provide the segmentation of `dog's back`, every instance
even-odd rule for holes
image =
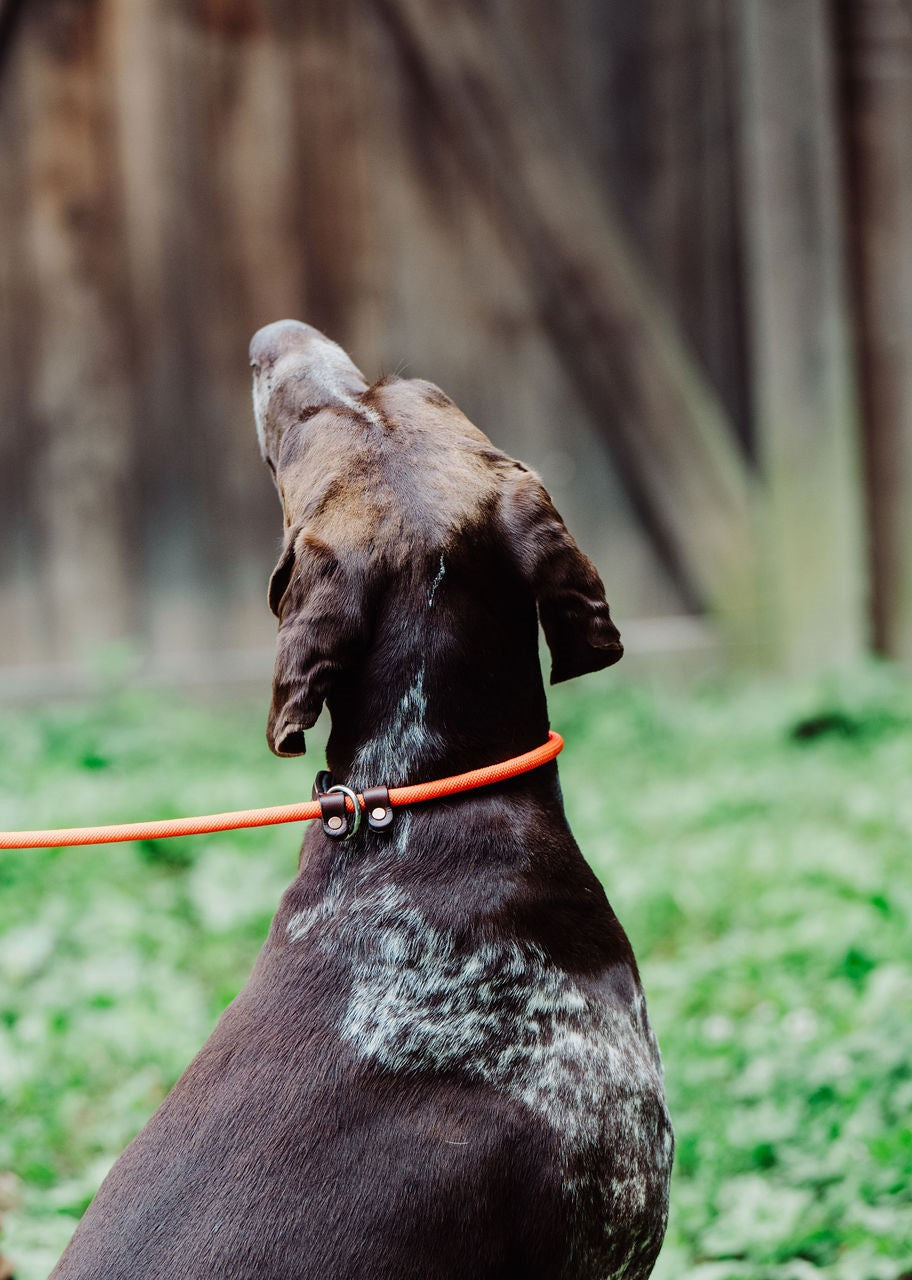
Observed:
[[[571,928],[578,898],[576,938],[599,929],[606,938],[584,972],[556,961],[551,944],[505,926],[529,904],[503,896],[495,919],[462,918],[455,929],[440,920],[464,888],[452,868],[428,894],[422,862],[439,816],[413,814],[408,848],[396,850],[395,880],[371,860],[326,892],[318,846],[283,902],[251,980],[158,1113],[115,1166],[90,1209],[58,1274],[69,1277],[285,1277],[289,1280],[370,1277],[636,1276],[648,1274],[664,1233],[671,1145],[658,1060],[635,975],[610,909],[579,858],[578,875],[558,888]],[[491,867],[507,880],[510,857],[534,861],[536,850],[504,848],[501,821],[516,797],[471,801],[475,823],[485,826],[487,808],[499,836]],[[314,829],[306,843],[316,847],[324,837]]]

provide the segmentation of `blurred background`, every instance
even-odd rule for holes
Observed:
[[[288,315],[307,319],[349,349],[370,378],[392,370],[436,380],[495,441],[537,466],[579,539],[599,563],[632,655],[696,653],[798,673],[853,660],[868,649],[912,661],[912,17],[903,0],[506,0],[458,5],[430,0],[3,0],[0,19],[0,669],[8,692],[71,684],[97,652],[125,643],[150,680],[263,678],[273,635],[262,593],[279,535],[278,507],[254,442],[245,345],[258,325]]]
[[[554,691],[552,718],[568,739],[561,769],[570,821],[634,942],[663,1050],[678,1144],[669,1236],[655,1276],[667,1280],[903,1280],[912,1277],[912,685],[912,5],[892,0],[0,0],[0,827],[16,828],[120,821],[286,802],[309,789],[323,746],[318,728],[304,762],[273,760],[262,743],[275,628],[264,594],[281,535],[280,508],[256,447],[245,349],[256,327],[287,315],[310,321],[348,349],[369,378],[394,372],[436,380],[496,443],[538,468],[578,540],[597,562],[628,649],[622,667]],[[275,828],[202,839],[0,856],[0,1280],[45,1277],[106,1169],[162,1098],[244,980],[295,864],[297,832]]]

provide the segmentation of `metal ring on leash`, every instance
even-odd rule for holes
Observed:
[[[353,837],[359,829],[362,818],[362,810],[356,793],[351,789],[341,784],[336,784],[327,788],[325,794],[340,793],[353,802],[355,812],[350,816],[350,820],[346,834],[340,839],[347,840]]]

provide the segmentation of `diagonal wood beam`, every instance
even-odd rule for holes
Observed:
[[[662,556],[690,600],[712,609],[739,647],[754,644],[759,607],[754,520],[755,484],[717,396],[689,355],[674,324],[642,272],[633,249],[578,156],[551,133],[548,119],[496,49],[488,26],[465,7],[445,0],[375,0],[376,9],[392,36],[404,68],[423,97],[503,231],[507,243],[532,290],[543,321],[561,358],[608,442],[638,511]]]

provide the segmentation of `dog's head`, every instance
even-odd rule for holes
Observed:
[[[305,751],[304,732],[313,725],[338,679],[369,651],[377,617],[395,584],[421,564],[435,565],[471,532],[483,527],[487,543],[503,550],[497,561],[533,594],[552,657],[552,684],[616,663],[623,651],[596,568],[577,546],[536,475],[497,449],[435,385],[419,380],[385,379],[371,387],[343,350],[310,326],[285,320],[258,331],[250,346],[255,414],[261,451],[273,474],[285,516],[284,549],[269,583],[269,603],[280,624],[268,733],[269,744],[278,755],[298,755]]]

